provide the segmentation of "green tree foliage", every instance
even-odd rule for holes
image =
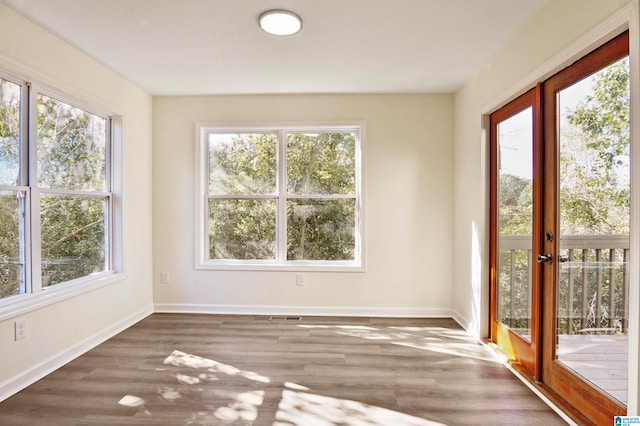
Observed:
[[[351,133],[324,133],[316,134],[290,133],[286,142],[286,186],[288,197],[286,204],[287,236],[287,258],[299,260],[353,260],[355,245],[355,135]],[[276,252],[276,203],[277,183],[277,166],[278,144],[276,133],[257,133],[253,134],[212,134],[209,145],[209,211],[210,257],[214,259],[274,259]],[[344,199],[326,199],[333,195],[345,195]]]
[[[314,134],[294,133],[287,136],[287,190],[289,194],[303,195],[308,194],[355,194],[355,136],[351,133],[328,133]]]
[[[532,180],[509,174],[501,174],[499,181],[499,198],[498,202],[500,207],[499,214],[499,231],[501,235],[530,235],[532,226],[531,220],[532,210]]]
[[[21,262],[19,233],[20,225],[20,200],[16,197],[16,193],[11,191],[0,191],[0,298],[20,293],[21,284],[23,279],[22,274],[22,266]]]
[[[267,260],[275,258],[275,236],[276,232],[275,221],[275,200],[241,200],[233,199],[229,200],[211,199],[209,203],[210,218],[209,222],[210,230],[210,256],[214,259],[220,259]]]
[[[105,175],[106,119],[43,95],[38,95],[38,102],[37,140],[38,148],[38,185],[43,188],[55,188],[75,190],[90,190],[103,191],[105,186]]]
[[[20,147],[20,86],[0,78],[0,185],[14,186],[18,184],[19,157]]]
[[[103,271],[105,267],[105,225],[105,201],[101,199],[67,196],[47,196],[42,198],[41,205],[42,255],[42,285],[47,286],[82,277],[96,272]]]
[[[561,136],[561,160],[560,167],[562,179],[560,196],[563,204],[563,214],[561,218],[561,229],[563,234],[629,234],[629,175],[628,170],[630,126],[629,116],[630,108],[628,59],[623,59],[596,73],[592,90],[575,110],[566,114],[568,126]]]
[[[211,134],[209,145],[209,194],[214,195],[258,195],[273,194],[276,189],[277,133],[251,133],[249,134]]]
[[[287,236],[287,260],[353,260],[355,245],[354,233],[355,215],[355,199],[347,200],[292,200],[287,203],[287,215],[288,219]]]

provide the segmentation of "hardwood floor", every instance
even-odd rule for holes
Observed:
[[[304,317],[300,320],[275,319],[259,316],[232,316],[181,314],[154,314],[0,404],[0,425],[378,425],[383,426],[456,425],[560,425],[565,423],[489,353],[487,349],[469,339],[463,330],[451,319],[396,319]]]

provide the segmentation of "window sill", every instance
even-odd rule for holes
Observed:
[[[364,265],[356,262],[318,262],[300,261],[284,263],[249,261],[216,261],[210,260],[195,265],[195,270],[224,271],[263,271],[286,272],[350,272],[361,273],[366,271]]]
[[[50,288],[46,288],[36,294],[25,294],[13,296],[0,301],[0,321],[2,321],[28,313],[48,306],[98,289],[124,280],[126,276],[122,273],[106,272],[95,276],[87,277],[66,283],[59,284]]]

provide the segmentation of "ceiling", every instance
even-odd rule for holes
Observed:
[[[154,95],[313,93],[425,93],[452,92],[471,76],[536,14],[548,0],[36,0],[0,0],[18,12],[47,29]],[[281,37],[265,34],[257,25],[257,17],[267,9],[288,9],[303,17],[303,30],[295,36]]]

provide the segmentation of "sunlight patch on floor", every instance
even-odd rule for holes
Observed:
[[[271,381],[268,377],[209,359],[175,350],[162,362],[168,369],[162,369],[175,378],[177,383],[173,386],[158,387],[154,397],[143,398],[135,395],[125,395],[118,402],[120,406],[138,408],[138,415],[153,417],[164,411],[167,405],[193,404],[193,400],[202,402],[192,413],[190,418],[185,419],[184,425],[228,425],[235,424],[250,425],[257,420],[259,408],[264,404],[265,390],[252,387],[263,387]],[[225,375],[241,377],[250,388],[246,390],[233,391],[222,388],[211,388],[210,385],[224,378]],[[290,385],[301,390],[306,388],[291,383]],[[170,372],[176,366],[180,371]]]
[[[144,405],[145,404],[145,400],[139,397],[132,395],[126,395],[120,399],[118,403],[123,406],[132,407],[139,407]]]
[[[397,342],[392,342],[392,344],[441,353],[459,357],[471,358],[477,360],[485,361],[495,363],[502,364],[503,361],[489,352],[481,346],[473,344],[462,344],[422,342],[415,342],[399,341]]]
[[[294,425],[317,426],[332,426],[336,425],[351,426],[388,426],[392,425],[415,426],[442,426],[442,424],[388,409],[369,405],[355,401],[284,389],[273,426],[289,426]]]
[[[503,363],[503,361],[481,345],[473,341],[464,330],[454,330],[442,327],[421,327],[409,326],[401,327],[397,326],[376,328],[364,326],[336,325],[297,325],[301,327],[311,329],[315,328],[333,330],[339,335],[353,337],[368,340],[374,340],[387,341],[391,344],[467,358],[495,363]],[[458,342],[451,342],[452,338]]]
[[[221,373],[232,376],[238,375],[250,380],[265,383],[269,383],[270,379],[255,372],[242,370],[230,365],[221,363],[213,360],[186,353],[176,350],[174,350],[164,361],[165,365],[172,365],[178,367],[188,367],[196,369],[205,369],[211,373]],[[182,380],[178,379],[181,381],[185,380],[185,376],[182,374]]]

